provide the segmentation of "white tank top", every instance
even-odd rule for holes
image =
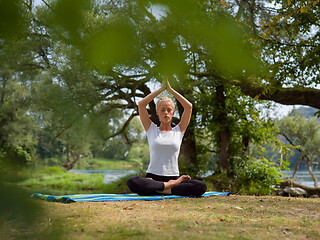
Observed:
[[[149,146],[150,154],[150,162],[148,167],[147,172],[150,173],[162,176],[179,176],[178,158],[180,150],[181,143],[183,138],[183,134],[182,134],[178,125],[173,128],[170,132],[161,132],[159,128],[152,122],[147,132],[147,137]]]

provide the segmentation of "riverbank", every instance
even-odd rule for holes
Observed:
[[[96,164],[103,161],[98,160],[94,160],[89,164],[93,168],[90,170],[78,170],[76,169],[68,171],[58,166],[53,167],[47,166],[42,166],[27,168],[17,172],[17,177],[21,179],[17,181],[17,185],[25,189],[31,193],[39,192],[40,193],[54,195],[74,194],[83,193],[127,193],[126,180],[130,175],[135,175],[140,172],[137,170],[133,170],[132,165],[128,164],[124,167],[122,161],[113,161],[113,168],[119,170],[97,170],[100,166],[107,167],[104,165]],[[297,179],[304,183],[310,183],[310,176],[307,176],[307,172],[303,171],[299,171],[296,175]],[[208,181],[208,191],[216,191],[216,190]],[[19,175],[23,175],[20,178]],[[308,184],[311,186],[314,184]]]
[[[257,239],[261,240],[278,239],[320,239],[320,233],[319,224],[320,216],[318,209],[320,199],[315,199],[261,196],[238,196],[233,195],[226,197],[191,198],[154,201],[97,202],[93,203],[82,203],[62,204],[35,200],[45,211],[35,223],[34,227],[20,228],[16,225],[8,223],[2,231],[4,239],[77,239],[81,240],[130,239],[144,240],[171,239],[214,239]]]
[[[30,193],[41,193],[53,195],[75,194],[82,193],[125,193],[127,190],[125,182],[127,178],[127,174],[132,175],[139,169],[137,163],[133,162],[121,160],[99,159],[83,158],[70,172],[63,168],[57,162],[54,166],[38,163],[37,165],[14,170],[10,175],[17,186],[21,187]],[[115,173],[106,175],[105,171],[115,171]],[[77,174],[83,171],[90,172],[92,174]]]
[[[141,168],[141,162],[124,160],[109,159],[89,158],[84,158],[75,165],[74,169],[89,170],[102,170],[106,169],[119,170],[136,170],[140,168]]]
[[[105,184],[106,180],[107,180],[103,171],[99,173],[84,174],[80,174],[72,172],[66,170],[61,167],[54,167],[42,166],[44,167],[31,168],[25,169],[18,172],[18,174],[22,175],[21,179],[14,184],[22,188],[30,193],[40,193],[54,195],[74,194],[87,193],[127,193],[126,179],[129,177],[125,174],[121,177],[115,182],[109,182]],[[128,174],[134,174],[128,170]]]

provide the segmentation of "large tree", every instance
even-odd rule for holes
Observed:
[[[234,160],[240,158],[247,159],[250,142],[261,143],[263,134],[257,130],[260,123],[263,127],[265,123],[257,117],[254,99],[248,100],[243,93],[258,99],[267,99],[286,104],[313,104],[305,97],[301,98],[299,94],[318,91],[309,87],[317,81],[315,70],[302,82],[305,71],[294,68],[291,73],[288,69],[305,57],[303,41],[312,40],[303,36],[302,26],[311,27],[305,22],[296,22],[292,32],[286,29],[287,25],[280,21],[285,9],[290,9],[297,5],[297,0],[287,4],[281,0],[275,7],[268,1],[198,1],[194,0],[176,1],[165,0],[153,1],[109,1],[105,2],[84,0],[79,1],[65,0],[56,1],[43,1],[43,5],[34,9],[31,1],[23,1],[29,10],[30,32],[26,38],[35,44],[30,48],[34,61],[34,66],[39,72],[37,79],[40,83],[36,90],[41,93],[42,111],[52,113],[58,138],[68,131],[76,121],[86,116],[108,113],[113,109],[118,108],[128,117],[121,128],[114,129],[104,136],[105,140],[119,134],[125,135],[125,129],[137,113],[136,101],[151,92],[152,84],[168,77],[174,87],[194,103],[193,117],[185,137],[181,152],[182,159],[186,170],[197,169],[202,163],[202,150],[209,150],[216,153],[221,170],[227,171],[229,176],[234,176]],[[156,122],[155,102],[150,102],[149,109],[151,118]],[[211,136],[208,147],[196,141],[202,136]],[[296,48],[290,48],[290,43],[301,47],[301,59],[297,55]],[[301,16],[293,10],[289,22]],[[255,126],[256,131],[250,131],[251,126]],[[182,107],[178,105],[178,110],[181,115]],[[311,66],[311,62],[305,62],[306,66]],[[109,121],[112,127],[112,121],[110,116]]]
[[[170,78],[172,85],[193,102],[207,101],[213,95],[215,104],[209,104],[209,110],[218,114],[217,120],[219,127],[212,141],[217,141],[217,150],[221,165],[225,169],[232,168],[230,160],[233,156],[230,151],[231,137],[226,94],[230,91],[230,84],[246,82],[248,86],[253,82],[252,76],[259,77],[263,70],[259,64],[260,52],[253,54],[255,49],[251,47],[243,29],[247,25],[238,23],[233,15],[234,11],[228,12],[229,4],[217,2],[202,2],[189,0],[183,2],[161,1],[114,1],[100,4],[89,1],[82,1],[75,5],[73,1],[52,1],[37,9],[34,19],[34,29],[38,44],[39,64],[43,66],[49,85],[48,89],[57,89],[67,96],[63,100],[67,102],[61,110],[71,105],[76,111],[77,115],[70,111],[65,112],[64,119],[73,119],[94,109],[97,104],[102,104],[104,111],[116,108],[128,111],[129,117],[127,122],[111,136],[124,133],[124,129],[136,114],[136,100],[151,92],[150,87],[147,83],[160,81],[164,78]],[[183,143],[181,154],[185,166],[190,169],[196,169],[200,163],[198,159],[196,138],[197,128],[197,114],[203,115],[205,110],[200,111],[195,107],[193,117]],[[155,103],[150,102],[150,116],[156,123]],[[52,94],[51,100],[56,95],[61,102],[60,94]],[[248,138],[244,137],[243,143],[248,146]],[[236,98],[242,99],[241,93],[237,92]],[[178,106],[180,114],[182,109]]]
[[[34,147],[35,139],[33,134],[36,128],[30,112],[34,107],[34,102],[32,90],[35,85],[35,78],[38,73],[35,60],[32,53],[33,45],[32,41],[28,37],[30,34],[30,24],[28,21],[28,13],[24,13],[25,8],[21,1],[2,1],[0,5],[0,22],[1,20],[0,29],[0,117],[0,164],[4,160],[9,160],[5,162],[25,163],[31,160],[32,153],[34,153]]]

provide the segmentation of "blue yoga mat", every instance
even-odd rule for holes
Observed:
[[[184,198],[188,197],[189,196],[166,195],[141,196],[137,194],[83,194],[67,195],[57,196],[47,195],[39,193],[34,193],[31,197],[33,198],[45,200],[55,202],[67,203],[80,202],[86,202],[109,201],[119,201],[142,200],[161,200],[165,199]],[[229,192],[206,192],[200,197],[217,196],[226,196],[232,194]]]

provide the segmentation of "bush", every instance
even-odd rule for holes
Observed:
[[[35,150],[33,147],[15,146],[11,145],[13,146],[2,147],[0,150],[0,162],[5,163],[11,165],[20,166],[24,166],[31,163],[32,162],[32,158],[35,154]]]
[[[146,143],[142,143],[136,142],[138,143],[134,143],[130,149],[127,156],[126,157],[127,160],[134,163],[137,168],[144,168],[148,165],[149,161],[149,149],[147,144]]]
[[[251,158],[246,161],[243,161],[238,165],[237,174],[234,185],[236,189],[243,193],[248,194],[263,195],[267,195],[271,193],[275,186],[281,182],[282,173],[280,168],[276,166],[276,164],[267,160],[266,158],[258,159]]]
[[[245,160],[241,160],[236,164],[235,168],[235,172],[233,177],[229,176],[226,172],[221,172],[221,173],[210,176],[205,179],[209,186],[218,191],[230,191],[234,193],[253,195],[270,195],[276,186],[282,181],[281,179],[282,175],[281,170],[283,170],[274,163],[264,158],[262,159],[249,158]]]

